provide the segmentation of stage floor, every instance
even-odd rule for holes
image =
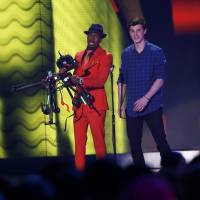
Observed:
[[[160,169],[160,156],[159,152],[146,152],[148,153],[144,153],[145,161],[148,166],[154,169]],[[132,164],[132,158],[130,154],[120,154],[122,155],[117,155],[117,163],[123,167],[127,166],[128,165]],[[196,150],[186,150],[182,151],[175,151],[181,153],[185,159],[187,163],[189,162],[195,157],[200,154],[200,151]]]
[[[74,161],[74,157],[72,156],[62,157],[58,156],[56,157],[32,157],[14,158],[0,159],[0,175],[11,176],[25,175],[30,174],[34,174],[40,172],[45,166],[57,163],[63,163],[67,165],[73,165]],[[152,168],[155,169],[159,169],[160,167],[160,154],[157,152],[146,152],[148,153],[144,153],[145,160],[147,165]],[[109,154],[108,159],[116,160],[116,161],[120,166],[125,167],[132,164],[132,159],[130,154],[116,154],[118,155]],[[200,151],[194,150],[185,150],[183,151],[176,151],[183,155],[187,162],[189,162],[196,156],[200,154]],[[93,155],[87,155],[87,162],[91,162],[95,161],[95,156]]]

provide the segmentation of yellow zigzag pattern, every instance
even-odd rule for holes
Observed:
[[[39,89],[34,90],[34,92],[29,92],[24,91],[19,94],[16,94],[12,96],[6,92],[13,84],[25,82],[29,79],[29,83],[41,79],[41,75],[53,66],[53,40],[51,4],[51,0],[38,1],[40,0],[1,0],[0,17],[0,78],[1,99],[0,118],[2,124],[0,128],[0,157],[12,156],[16,155],[35,156],[45,155],[47,151],[51,155],[56,154],[56,151],[55,128],[51,127],[47,128],[44,124],[45,118],[40,109],[40,104],[44,98],[44,93]]]

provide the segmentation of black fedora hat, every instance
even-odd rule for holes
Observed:
[[[106,35],[103,31],[103,26],[100,24],[92,24],[88,30],[83,32],[88,35],[88,34],[93,33],[99,33],[101,37],[102,38],[106,37],[107,33]]]

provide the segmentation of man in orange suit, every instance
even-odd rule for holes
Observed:
[[[112,55],[100,47],[100,43],[102,39],[106,37],[106,34],[104,33],[102,25],[98,24],[92,24],[88,30],[83,32],[87,35],[87,47],[85,50],[81,51],[76,54],[75,58],[78,64],[73,76],[71,77],[71,81],[75,84],[81,84],[82,88],[86,89],[91,95],[93,99],[93,106],[88,105],[83,103],[79,106],[74,106],[74,125],[75,147],[75,165],[78,170],[84,169],[85,165],[85,157],[87,137],[87,130],[89,125],[91,129],[94,146],[97,158],[101,158],[105,157],[106,153],[105,134],[104,126],[106,113],[108,106],[107,98],[104,86],[105,83],[108,78],[112,64]]]

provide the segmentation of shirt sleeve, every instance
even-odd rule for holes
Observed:
[[[156,51],[155,66],[155,77],[161,79],[166,79],[166,74],[165,70],[166,66],[166,58],[162,49],[158,49],[160,50]]]
[[[122,52],[121,61],[121,65],[119,71],[119,75],[118,79],[117,84],[121,83],[122,84],[126,84],[127,82],[127,73],[125,61],[126,61],[125,58],[124,52],[123,54]]]

